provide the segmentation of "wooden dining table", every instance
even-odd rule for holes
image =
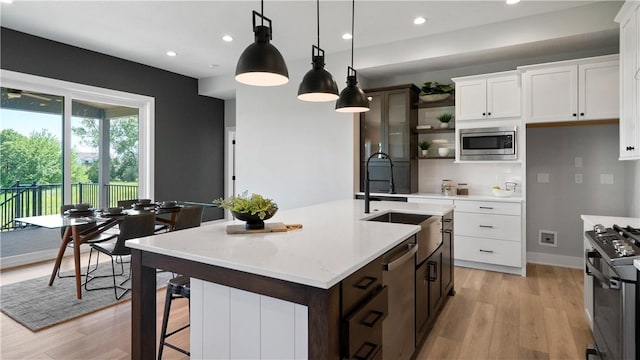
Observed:
[[[57,255],[55,261],[48,285],[52,286],[69,243],[73,241],[73,252],[75,272],[76,292],[77,299],[82,299],[82,277],[80,261],[80,245],[98,236],[107,230],[119,224],[123,217],[129,215],[134,215],[146,212],[153,212],[157,215],[156,221],[167,224],[170,227],[174,225],[176,220],[176,216],[182,207],[182,205],[178,205],[170,208],[162,208],[152,204],[148,206],[125,210],[121,214],[113,216],[105,216],[99,211],[92,211],[84,216],[77,216],[66,214],[45,215],[37,216],[15,218],[14,221],[47,228],[65,228],[60,247]],[[96,225],[87,229],[81,230],[81,226],[90,224]],[[168,214],[170,218],[159,217],[158,215]]]

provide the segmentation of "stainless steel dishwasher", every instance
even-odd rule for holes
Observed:
[[[415,349],[415,294],[414,290],[415,268],[415,255],[419,248],[414,235],[388,252],[383,259],[383,284],[388,286],[388,315],[383,324],[382,359],[410,359]]]

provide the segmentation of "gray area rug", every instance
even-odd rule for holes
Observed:
[[[114,305],[118,302],[130,300],[131,291],[118,301],[114,295],[113,289],[90,291],[85,291],[83,286],[82,299],[76,299],[75,278],[56,278],[52,286],[48,286],[49,275],[38,278],[6,285],[0,287],[0,311],[32,331],[37,331],[105,308]],[[172,276],[172,272],[158,272],[156,284],[158,288],[163,287]],[[89,284],[89,288],[112,285],[112,277],[92,280]],[[101,263],[96,273],[100,275],[111,274],[111,264],[107,263]],[[125,264],[125,274],[128,274],[129,264]],[[61,275],[72,275],[74,272],[66,272]],[[116,265],[116,274],[120,269],[119,265]],[[117,278],[118,284],[125,278]],[[130,286],[130,281],[124,285]]]

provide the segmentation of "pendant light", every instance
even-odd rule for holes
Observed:
[[[319,0],[317,0],[317,45],[312,45],[312,69],[307,72],[299,86],[298,93],[298,99],[305,101],[316,102],[332,101],[338,99],[338,87],[332,75],[324,69],[324,51],[320,47]]]
[[[263,0],[261,0],[261,13],[253,12],[253,29],[255,36],[255,42],[247,47],[239,58],[236,68],[235,79],[239,82],[249,85],[260,86],[274,86],[286,84],[289,80],[287,66],[280,52],[269,42],[272,38],[272,27],[271,20],[263,15]],[[260,25],[256,25],[256,15],[261,19]],[[264,26],[265,20],[269,26]]]
[[[353,113],[369,111],[369,102],[363,90],[357,86],[357,75],[356,71],[353,67],[354,39],[354,26],[355,0],[352,0],[352,27],[351,32],[352,36],[351,41],[351,66],[348,67],[347,80],[347,87],[343,89],[336,103],[336,111],[339,112]]]

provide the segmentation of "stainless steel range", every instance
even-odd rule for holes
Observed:
[[[640,259],[640,229],[615,225],[611,228],[606,228],[601,225],[596,225],[593,231],[585,231],[585,235],[594,249],[585,251],[586,274],[594,278],[593,291],[593,329],[596,346],[586,349],[586,355],[596,355],[603,359],[636,359],[640,356],[638,320],[639,312],[635,311],[639,292],[637,270],[633,265],[634,259]]]

